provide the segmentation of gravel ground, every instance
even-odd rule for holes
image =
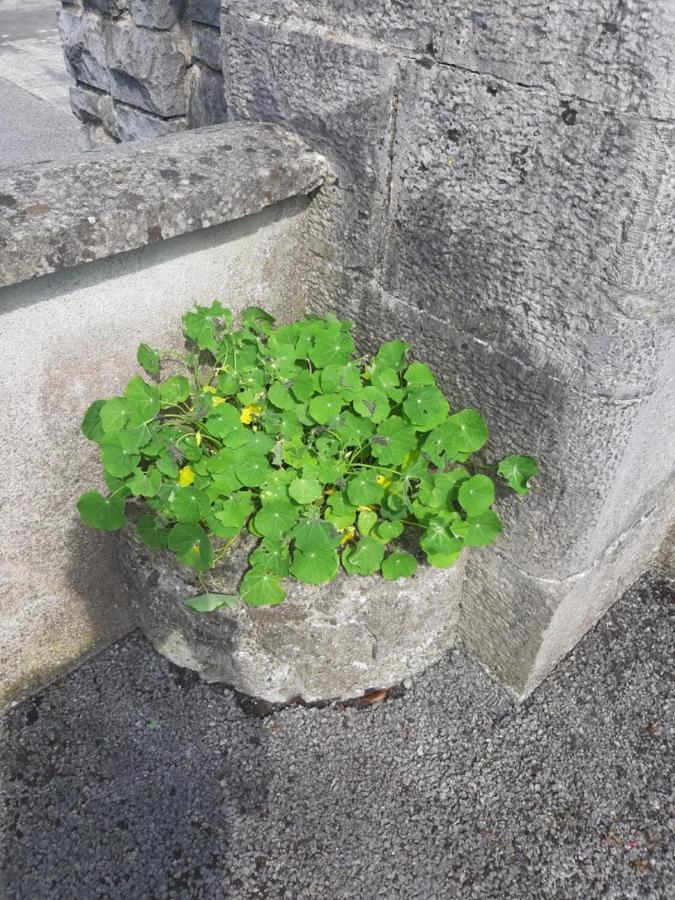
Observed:
[[[673,584],[650,575],[632,589],[529,701],[515,709],[485,674],[458,652],[449,656],[400,697],[364,707],[288,708],[263,718],[249,714],[227,688],[209,686],[162,660],[138,635],[126,638],[35,699],[15,707],[2,721],[0,777],[5,789],[1,831],[6,898],[126,898],[321,898],[433,900],[440,898],[672,898],[675,879],[672,836],[673,732],[672,662],[674,657]]]

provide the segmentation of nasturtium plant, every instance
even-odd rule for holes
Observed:
[[[279,604],[285,599],[283,580],[290,577],[315,585],[333,580],[341,567],[349,574],[395,579],[413,576],[421,559],[440,569],[454,564],[464,547],[486,547],[503,528],[494,508],[496,474],[517,494],[527,494],[539,464],[529,456],[510,456],[493,466],[471,460],[487,443],[489,429],[476,409],[452,410],[428,365],[410,359],[410,347],[402,340],[386,341],[373,356],[357,355],[350,322],[312,316],[278,327],[268,313],[254,306],[245,310],[237,328],[232,313],[216,302],[183,315],[186,351],[182,356],[140,344],[137,358],[147,377],[133,376],[122,396],[93,402],[82,423],[83,434],[99,446],[108,494],[86,491],[77,504],[83,521],[94,528],[113,532],[127,525],[126,504],[132,499],[143,508],[135,523],[140,540],[151,549],[172,551],[180,562],[195,569],[204,594],[184,600],[197,613],[237,605],[238,597],[211,592],[203,580],[245,531],[257,538],[239,589],[239,599],[252,606]]]

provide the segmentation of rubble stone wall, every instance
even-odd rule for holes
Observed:
[[[71,105],[76,116],[82,121],[91,144],[151,138],[164,134],[223,122],[225,118],[218,0],[63,0],[59,23],[67,66],[72,76]]]

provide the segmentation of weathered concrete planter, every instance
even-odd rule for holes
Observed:
[[[287,579],[285,603],[275,607],[226,609],[206,614],[196,614],[182,604],[185,597],[202,593],[191,570],[183,566],[168,552],[151,552],[141,543],[130,527],[121,535],[120,562],[136,621],[158,651],[178,665],[197,671],[207,682],[222,681],[244,693],[271,702],[285,702],[298,698],[308,701],[355,698],[373,689],[391,687],[436,662],[455,641],[463,567],[461,561],[449,570],[438,570],[421,564],[414,577],[389,583],[380,577],[353,577],[342,573],[329,585],[311,586]],[[233,594],[246,567],[250,545],[233,548],[225,563],[208,576],[210,590]]]

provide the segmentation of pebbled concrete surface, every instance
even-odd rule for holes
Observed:
[[[672,835],[673,731],[673,582],[647,575],[600,623],[525,704],[516,710],[481,671],[459,653],[452,653],[401,697],[366,707],[287,708],[262,719],[246,713],[229,690],[204,684],[158,657],[141,637],[126,638],[43,694],[13,709],[2,721],[0,776],[5,789],[1,818],[5,895],[14,898],[294,898],[360,898],[421,898],[667,898],[675,876]]]

